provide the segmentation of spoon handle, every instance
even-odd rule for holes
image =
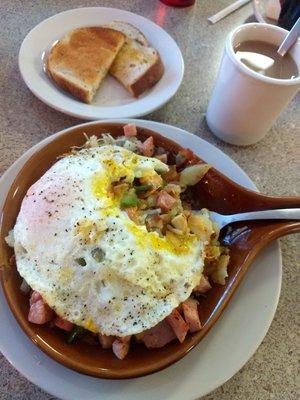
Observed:
[[[300,208],[294,208],[292,209],[286,209],[270,210],[250,212],[228,215],[224,216],[224,222],[223,226],[224,226],[233,222],[253,220],[275,219],[300,220]]]
[[[277,51],[277,53],[283,57],[286,54],[296,41],[300,35],[300,16],[298,19],[291,30],[290,31],[288,35],[287,35]]]

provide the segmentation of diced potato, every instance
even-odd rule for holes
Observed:
[[[203,233],[204,229],[203,223],[201,217],[192,213],[188,219],[188,225],[192,233],[199,235]]]
[[[206,246],[206,257],[209,261],[214,260],[219,258],[221,254],[221,251],[220,246],[214,245],[210,245]]]
[[[227,271],[227,267],[229,263],[229,259],[230,259],[229,255],[221,255],[219,259],[217,267],[215,271],[211,274],[211,278],[213,282],[223,285],[225,285],[225,279],[228,275]]]
[[[133,207],[126,207],[126,209],[125,210],[130,219],[137,224],[141,223],[140,222],[140,214],[136,206],[131,206]]]
[[[214,232],[212,222],[209,217],[209,213],[206,209],[202,209],[200,214],[191,213],[190,217],[188,219],[188,225],[190,229],[190,231],[198,236],[202,241],[206,241],[210,240],[211,237]]]
[[[141,177],[140,179],[140,183],[143,185],[151,185],[152,187],[152,189],[156,190],[161,187],[162,187],[163,183],[163,179],[162,178],[159,174],[156,173],[150,176]]]
[[[177,235],[183,235],[183,231],[179,230],[180,229],[175,228],[171,225],[168,224],[167,227],[168,230],[173,233]]]
[[[181,186],[192,186],[196,184],[201,180],[211,167],[210,165],[206,164],[202,163],[204,164],[197,164],[186,167],[180,174],[180,179],[179,181]]]
[[[180,185],[175,184],[173,183],[168,183],[164,188],[165,191],[173,196],[178,197],[179,197],[182,190],[181,189]]]
[[[171,224],[174,225],[172,226],[183,233],[187,232],[188,228],[187,220],[185,216],[183,214],[179,214],[171,220]]]

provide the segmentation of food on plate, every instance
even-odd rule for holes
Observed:
[[[107,74],[110,67],[117,54],[125,41],[125,35],[119,31],[106,27],[88,27],[76,29],[68,33],[52,47],[46,61],[46,69],[48,73],[57,84],[63,89],[69,92],[74,96],[87,103],[91,103],[96,91],[104,78]]]
[[[109,73],[115,78],[135,97],[139,96],[158,82],[163,75],[164,67],[158,51],[151,47],[143,34],[131,24],[121,21],[113,21],[108,26],[79,28],[67,33],[63,38],[55,43],[46,59],[45,66],[49,75],[62,89],[67,91],[80,100],[87,103],[91,103],[96,92],[104,78]]]
[[[123,33],[126,35],[125,43],[117,55],[109,71],[111,75],[115,77],[133,96],[137,97],[157,83],[163,75],[164,67],[159,54],[157,50],[150,46],[144,35],[136,28],[130,24],[122,21],[114,21],[108,26]]]
[[[66,332],[68,343],[74,343],[78,340],[97,341],[105,349],[111,349],[120,360],[125,358],[134,342],[142,343],[148,348],[159,348],[174,340],[184,341],[187,334],[199,331],[202,327],[199,311],[199,298],[211,289],[213,283],[225,284],[229,259],[228,249],[220,245],[218,240],[219,230],[210,218],[208,210],[192,211],[192,187],[202,179],[210,168],[207,164],[200,163],[190,150],[182,150],[177,154],[156,145],[155,140],[152,136],[142,140],[138,137],[135,125],[129,124],[124,127],[124,135],[115,138],[106,133],[99,139],[92,135],[82,148],[73,148],[68,154],[64,154],[28,191],[22,202],[15,226],[6,239],[8,244],[14,248],[15,261],[18,272],[24,279],[21,288],[30,294],[28,320],[35,324],[49,324],[49,329],[60,329]]]

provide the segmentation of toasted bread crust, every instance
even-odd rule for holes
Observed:
[[[138,43],[143,46],[149,46],[149,43],[147,39],[144,34],[140,31],[132,24],[131,23],[119,20],[113,20],[108,26],[113,29],[115,29],[123,33],[127,36],[127,40],[129,38],[136,41]],[[127,27],[131,28],[131,29],[130,33],[127,28]]]
[[[155,49],[151,47],[143,34],[135,27],[129,23],[121,21],[113,21],[110,26],[121,31],[127,35],[126,42],[118,54],[111,67],[109,73],[117,79],[133,96],[137,97],[157,83],[164,73],[164,67],[159,54]]]
[[[161,59],[160,55],[157,53],[158,56],[156,61],[138,80],[131,85],[130,90],[135,97],[137,97],[141,95],[145,90],[149,89],[155,85],[161,78],[164,72],[164,66]]]
[[[77,85],[63,76],[55,73],[55,72],[52,73],[47,69],[48,72],[51,77],[60,88],[68,92],[75,97],[82,101],[86,103],[90,103],[92,100],[92,96],[91,96],[89,91]]]
[[[99,27],[89,27],[76,29],[68,34],[53,46],[47,58],[46,67],[47,72],[60,87],[79,99],[85,102],[90,103],[96,90],[107,73],[118,52],[125,42],[126,36],[122,33],[111,28]]]

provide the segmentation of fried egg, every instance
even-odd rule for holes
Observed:
[[[155,158],[146,158],[114,144],[100,147],[83,149],[60,159],[29,189],[22,203],[13,232],[17,269],[33,290],[38,291],[53,310],[60,316],[93,332],[100,332],[106,335],[124,336],[139,333],[154,326],[170,314],[175,307],[188,298],[200,279],[203,268],[205,246],[213,230],[207,230],[207,240],[201,240],[191,233],[179,238],[170,232],[161,238],[156,232],[148,232],[144,225],[136,225],[120,207],[120,200],[112,191],[112,184],[119,181],[132,183],[134,179],[168,171],[168,166]]]

